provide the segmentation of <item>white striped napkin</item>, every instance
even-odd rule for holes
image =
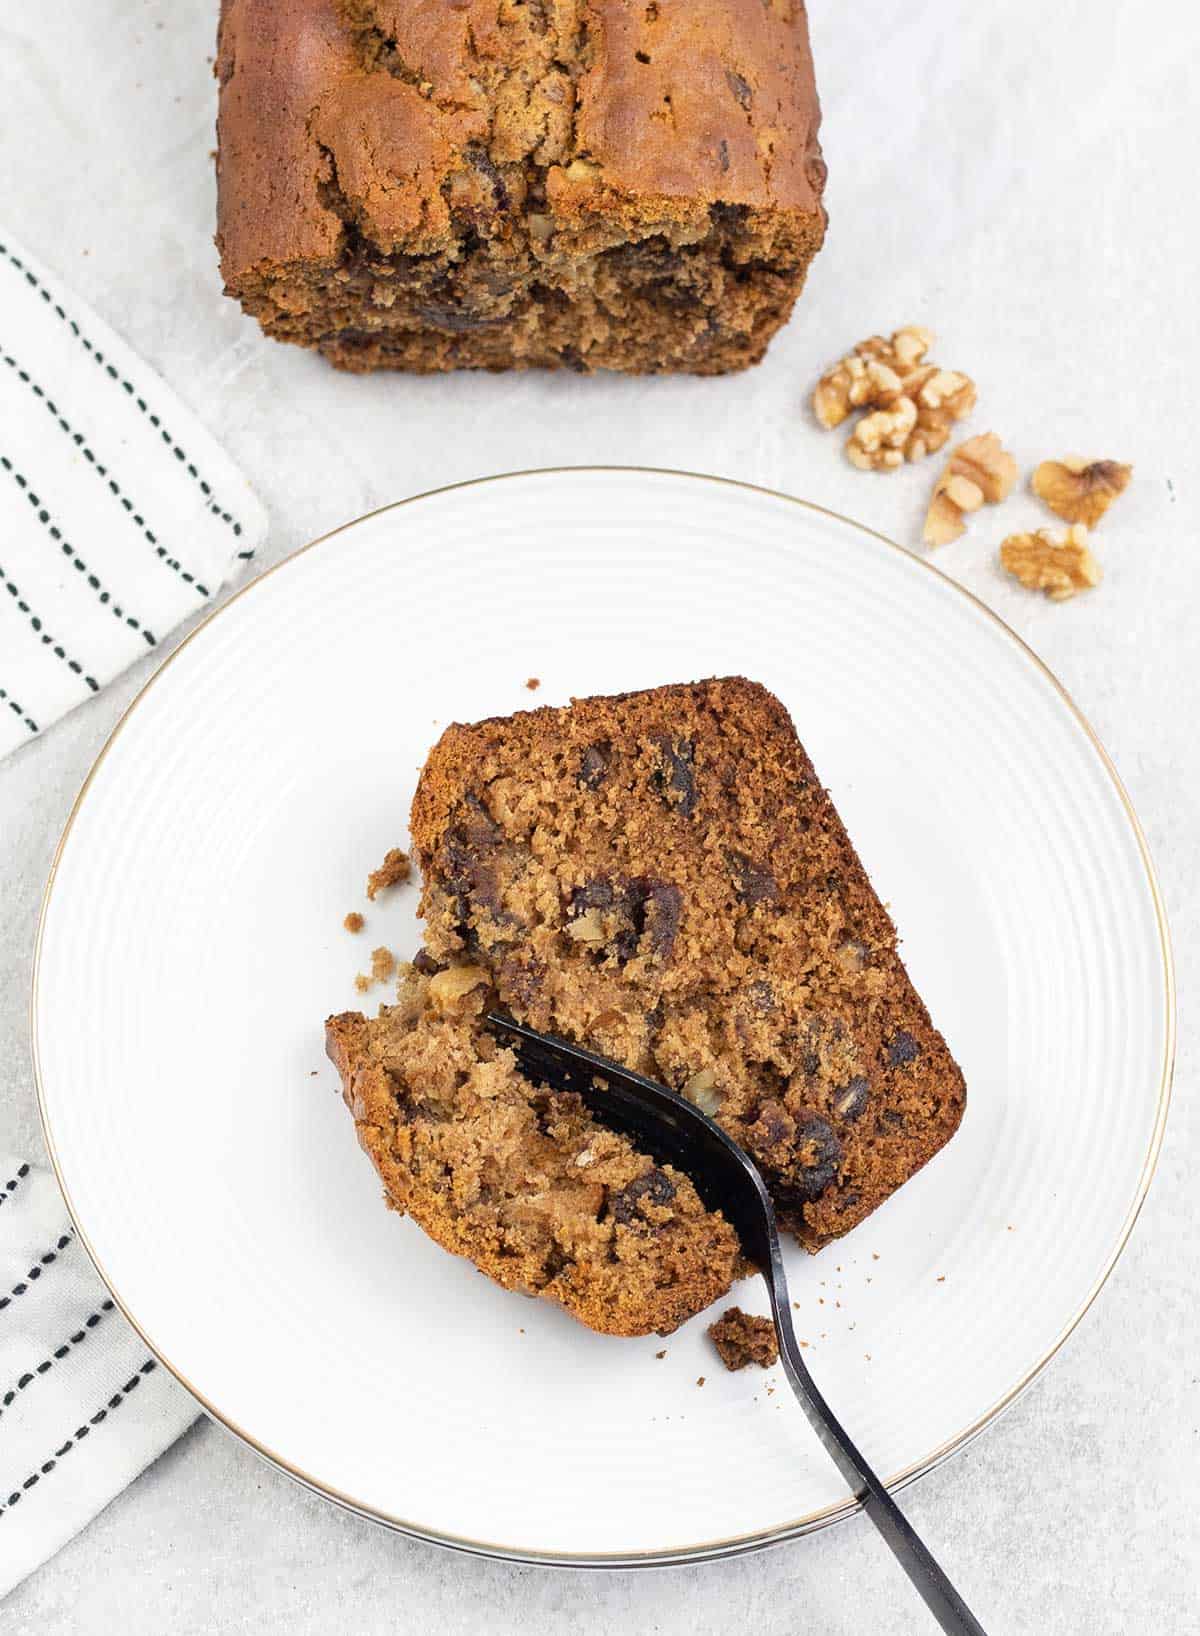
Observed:
[[[0,1153],[0,1598],[77,1533],[177,1437],[198,1414],[196,1403],[154,1359],[113,1303],[73,1232],[57,1183],[49,1171]]]
[[[240,562],[251,558],[266,532],[266,514],[233,463],[164,382],[94,312],[0,229],[0,757],[12,750],[94,693],[209,599]]]

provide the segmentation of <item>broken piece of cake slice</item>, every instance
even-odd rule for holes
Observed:
[[[327,1049],[339,1071],[361,1143],[377,1167],[390,1205],[413,1218],[440,1246],[469,1260],[506,1288],[553,1300],[590,1328],[616,1335],[666,1334],[724,1293],[742,1268],[737,1236],[719,1213],[707,1212],[687,1177],[638,1153],[628,1140],[594,1123],[577,1097],[536,1087],[519,1074],[512,1052],[497,1043],[483,1024],[485,1005],[495,997],[482,968],[457,964],[440,971],[425,960],[402,976],[397,1002],[371,1021],[351,1012],[327,1022]]]

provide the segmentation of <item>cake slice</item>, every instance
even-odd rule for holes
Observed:
[[[938,1152],[961,1122],[964,1080],[899,959],[896,932],[780,702],[760,685],[732,677],[575,703],[447,729],[429,756],[413,800],[412,836],[422,875],[427,959],[482,967],[501,1005],[535,1028],[569,1037],[681,1091],[715,1117],[761,1166],[783,1224],[813,1251],[854,1227]]]
[[[225,287],[272,337],[318,349],[332,364],[348,370],[542,367],[717,374],[756,362],[793,307],[825,229],[818,105],[802,0],[458,0],[436,5],[408,0],[222,0],[218,53],[218,243]]]
[[[397,1002],[371,1021],[351,1012],[327,1021],[327,1049],[340,1073],[361,1144],[374,1162],[391,1206],[408,1214],[443,1248],[465,1257],[506,1288],[555,1301],[590,1328],[616,1335],[666,1334],[724,1293],[741,1268],[737,1236],[719,1213],[707,1212],[687,1177],[636,1152],[628,1140],[593,1123],[577,1097],[534,1087],[518,1073],[512,1051],[500,1047],[482,1025],[482,1012],[495,995],[482,968],[458,964],[440,970],[425,958],[402,975]]]

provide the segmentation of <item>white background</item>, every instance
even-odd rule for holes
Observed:
[[[1003,581],[993,551],[1007,527],[1042,520],[1028,496],[982,518],[938,562],[999,610],[1057,671],[1111,750],[1143,819],[1164,885],[1179,965],[1182,1035],[1174,1104],[1158,1176],[1129,1249],[1094,1309],[1046,1375],[971,1448],[907,1493],[906,1503],[992,1631],[1191,1631],[1200,1579],[1200,1451],[1196,1063],[1190,1028],[1200,947],[1200,665],[1196,627],[1200,592],[1196,174],[1200,145],[1193,84],[1200,25],[1182,5],[915,0],[905,8],[815,0],[813,28],[829,172],[830,236],[796,316],[757,372],[723,381],[542,378],[354,379],[264,340],[221,294],[212,244],[213,3],[54,2],[9,10],[0,29],[0,137],[6,162],[3,221],[159,368],[239,460],[273,515],[264,563],[379,503],[458,479],[544,464],[629,461],[710,471],[788,489],[913,543],[933,471],[878,477],[854,472],[806,416],[805,395],[822,365],[865,333],[917,321],[939,332],[938,360],[976,376],[981,403],[971,429],[996,429],[1024,465],[1070,450],[1134,461],[1137,480],[1097,532],[1105,585],[1073,603],[1055,607]],[[414,1631],[726,1631],[924,1632],[930,1625],[864,1522],[739,1562],[646,1574],[562,1574],[476,1562],[390,1536],[308,1496],[205,1423],[4,1604],[5,1632]],[[0,1145],[40,1154],[28,1059],[27,982],[40,888],[71,799],[118,713],[149,672],[147,663],[0,767]]]

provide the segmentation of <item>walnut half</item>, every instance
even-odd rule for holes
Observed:
[[[1132,475],[1133,466],[1105,459],[1090,462],[1080,457],[1070,456],[1060,461],[1048,460],[1038,465],[1031,478],[1031,488],[1056,514],[1071,524],[1081,523],[1090,528],[1095,527],[1112,503],[1127,487]]]
[[[923,542],[929,545],[942,545],[960,537],[965,531],[964,517],[987,503],[996,504],[1007,498],[1015,487],[1019,473],[1016,461],[1003,448],[995,433],[986,433],[967,439],[953,451],[936,485],[923,530]]]
[[[1001,566],[1028,588],[1043,591],[1053,601],[1067,600],[1081,590],[1094,587],[1101,582],[1102,570],[1088,547],[1088,531],[1081,523],[1070,526],[1062,540],[1056,540],[1051,529],[1009,536],[1000,547]]]

